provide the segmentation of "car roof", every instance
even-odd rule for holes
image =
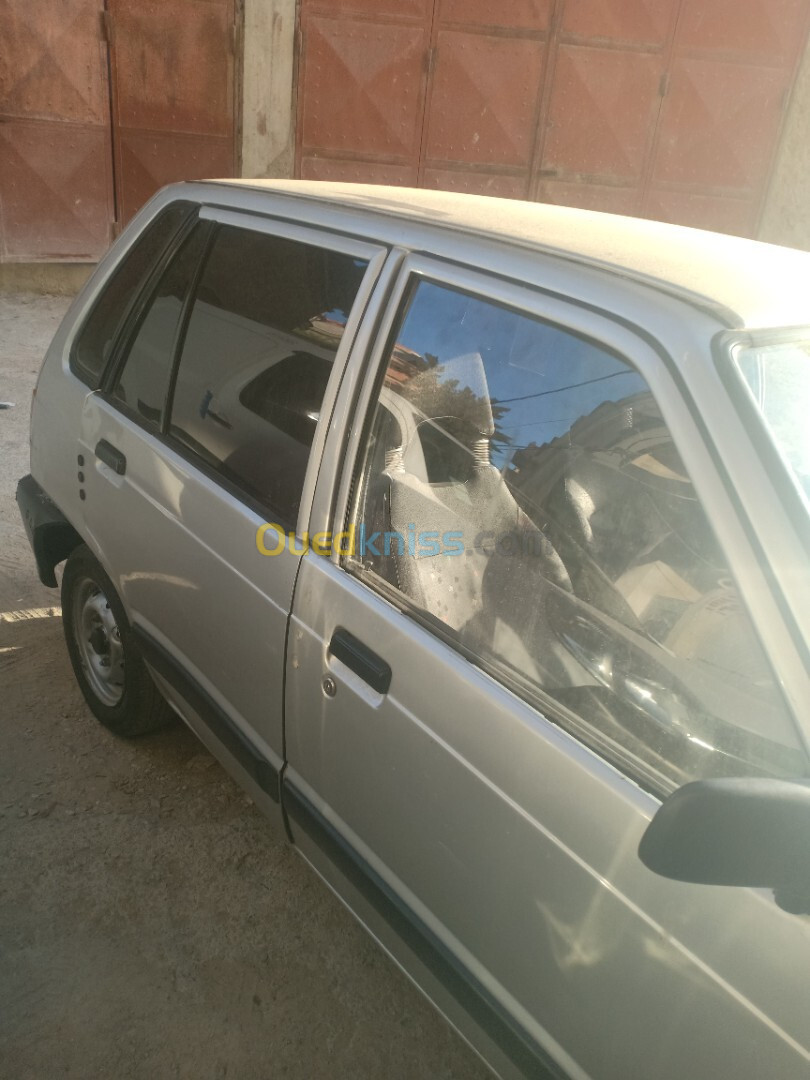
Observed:
[[[307,199],[477,235],[587,263],[651,283],[670,292],[690,295],[711,307],[723,309],[728,323],[752,327],[789,326],[810,323],[808,288],[810,280],[810,253],[702,230],[658,222],[555,205],[432,190],[317,181],[245,179],[208,182]]]

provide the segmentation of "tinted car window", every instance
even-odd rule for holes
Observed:
[[[190,203],[176,202],[166,208],[137,239],[108,282],[79,333],[71,355],[71,370],[94,389],[99,386],[117,334],[132,303],[136,298],[154,264],[175,234],[190,211]]]
[[[566,330],[447,288],[422,281],[411,295],[380,389],[356,514],[355,548],[348,567],[402,592],[456,643],[519,692],[632,773],[663,778],[666,786],[697,777],[747,774],[792,775],[805,772],[805,757],[724,558],[655,399],[640,374],[615,354]]]
[[[303,446],[309,447],[312,442],[322,400],[331,369],[331,360],[304,352],[296,352],[262,372],[246,386],[240,395],[240,401],[247,409],[292,437]]]
[[[268,506],[284,526],[294,526],[314,433],[333,360],[367,264],[317,246],[232,227],[221,227],[216,235],[195,297],[178,370],[170,426],[171,434],[251,497]]]
[[[163,274],[140,320],[123,366],[119,371],[113,391],[114,396],[143,418],[157,426],[161,425],[172,366],[176,337],[185,298],[200,259],[208,232],[207,225],[197,225]]]

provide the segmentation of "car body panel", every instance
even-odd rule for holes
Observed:
[[[297,567],[296,557],[280,558],[271,576],[254,543],[263,516],[245,506],[150,433],[127,418],[96,392],[87,396],[82,416],[80,450],[86,457],[83,529],[118,589],[132,623],[143,628],[174,654],[198,683],[219,700],[239,726],[249,731],[278,770],[281,766],[283,741],[282,710],[278,689],[283,683],[286,627]],[[126,474],[118,476],[94,454],[100,440],[106,440],[126,457]],[[234,620],[223,634],[223,619]]]
[[[291,630],[287,693],[288,783],[303,781],[320,795],[332,823],[406,904],[551,1055],[557,1043],[585,1075],[619,1079],[631,1075],[644,1045],[645,1075],[670,1078],[728,1070],[754,1077],[766,1061],[769,1075],[799,1076],[807,1066],[806,1015],[790,988],[803,978],[801,956],[810,945],[810,925],[779,912],[766,894],[670,884],[655,878],[637,859],[638,842],[658,803],[419,626],[402,623],[401,613],[325,560],[309,554],[302,563]],[[358,634],[391,664],[394,675],[388,695],[376,695],[328,652],[329,640],[338,625]],[[323,695],[315,668],[338,684],[334,699]],[[729,1032],[729,1040],[717,1041],[717,1030]]]

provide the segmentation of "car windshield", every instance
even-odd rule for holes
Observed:
[[[758,413],[802,497],[806,511],[810,512],[810,333],[797,339],[736,348],[733,354],[735,366],[745,383]]]

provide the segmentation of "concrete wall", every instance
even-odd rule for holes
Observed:
[[[242,112],[242,177],[288,178],[292,176],[294,161],[294,87],[293,83],[296,7],[296,0],[245,0],[244,10]]]
[[[803,58],[788,108],[774,170],[766,201],[758,238],[767,241],[810,250],[810,46]]]
[[[25,263],[0,263],[0,295],[23,292],[30,293],[71,296],[76,294],[85,282],[95,267],[95,264]]]

